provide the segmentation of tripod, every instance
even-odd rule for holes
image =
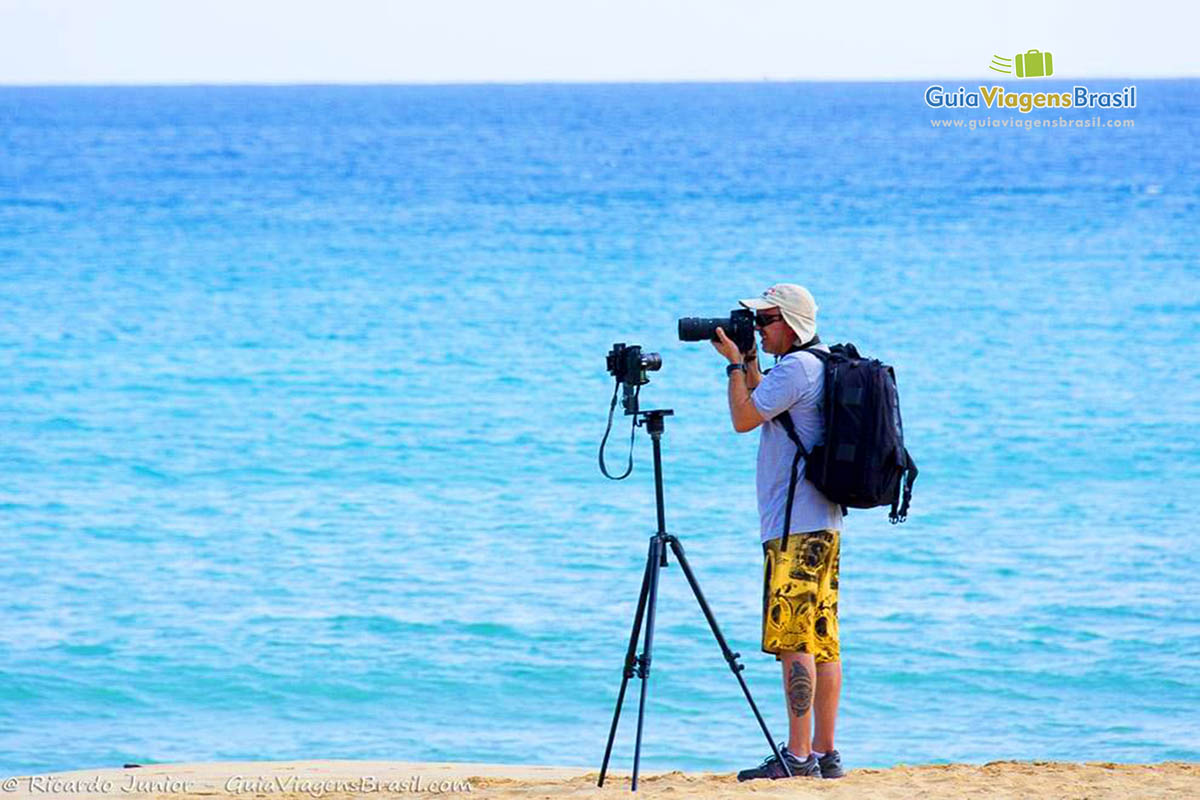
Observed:
[[[660,440],[664,431],[664,418],[674,413],[668,409],[638,410],[636,424],[645,426],[652,439],[658,529],[651,539],[639,597],[624,663],[624,670],[603,761],[599,775],[598,786],[603,786],[629,680],[636,675],[641,681],[631,791],[636,791],[637,787],[647,687],[650,672],[659,571],[667,565],[667,548],[673,552],[690,586],[728,665],[736,678],[773,752],[790,777],[791,772],[776,745],[741,673],[745,666],[738,661],[740,654],[731,651],[688,563],[679,539],[665,531],[665,519]],[[644,639],[642,655],[637,654],[638,640],[644,625]]]

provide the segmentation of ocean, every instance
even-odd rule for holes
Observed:
[[[12,774],[155,762],[329,758],[600,765],[655,514],[649,438],[639,430],[630,479],[606,481],[595,463],[613,388],[604,357],[615,341],[662,353],[641,404],[674,409],[663,438],[666,514],[777,738],[787,736],[778,664],[759,650],[761,565],[754,485],[755,434],[734,434],[727,417],[723,360],[707,345],[677,341],[679,316],[720,316],[776,281],[802,282],[816,297],[823,341],[847,341],[895,366],[909,448],[921,469],[908,522],[894,527],[883,510],[850,512],[842,538],[840,623],[845,677],[836,743],[848,768],[1017,758],[1134,762],[1200,758],[1200,539],[1195,521],[1200,480],[1200,81],[1137,80],[1137,109],[1040,113],[927,108],[922,83],[283,87],[0,88],[0,738],[0,770]],[[642,769],[733,770],[758,763],[767,746],[675,564],[662,573]],[[940,128],[931,119],[1093,119],[1133,119],[1133,128]],[[637,707],[631,690],[612,766],[630,768]],[[630,427],[618,407],[608,462],[623,467]],[[1087,82],[1117,92],[1131,81]]]

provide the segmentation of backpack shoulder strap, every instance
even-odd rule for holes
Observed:
[[[796,445],[796,450],[791,467],[787,492],[781,546],[781,551],[786,551],[789,535],[794,496],[798,481],[798,467],[802,458],[807,458],[807,453],[795,431],[789,412],[785,410],[777,419],[783,425],[789,436]]]
[[[795,444],[796,450],[791,467],[785,507],[784,522],[781,545],[781,551],[786,551],[788,541],[792,510],[795,490],[798,482],[798,467],[801,460],[807,458],[808,452],[800,439],[790,415],[789,409],[785,409],[772,419],[783,427],[790,440]]]
[[[784,524],[781,545],[781,550],[786,550],[788,541],[794,495],[798,480],[798,467],[801,459],[807,459],[809,453],[800,439],[788,409],[784,409],[781,413],[772,419],[783,427],[790,440],[794,443],[797,449],[792,465],[785,508]],[[805,352],[816,356],[824,367],[833,354],[825,351],[812,348],[804,348],[793,352]]]
[[[781,424],[788,436],[805,458],[809,455],[804,447],[796,431],[788,410],[786,409],[771,420]],[[832,353],[812,348],[805,348],[792,352],[812,354],[817,357],[824,366],[831,357]]]
[[[817,357],[823,363],[833,356],[834,353],[814,348],[807,348],[797,352],[803,352],[811,354]]]
[[[800,452],[807,456],[807,452],[802,444],[796,431],[794,423],[790,415],[789,409],[785,409],[770,420],[780,424],[784,429],[787,435],[796,446]]]

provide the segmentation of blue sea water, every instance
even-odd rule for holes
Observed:
[[[778,665],[758,650],[761,571],[753,476],[756,435],[735,435],[727,420],[723,363],[709,347],[676,341],[676,317],[721,314],[778,279],[804,282],[817,297],[824,340],[850,340],[896,366],[910,448],[922,469],[908,523],[891,527],[884,512],[851,512],[844,535],[840,606],[845,680],[837,741],[849,767],[1011,758],[1135,761],[1200,758],[1200,537],[1195,533],[1200,482],[1200,82],[1140,81],[1130,129],[934,130],[931,118],[1017,118],[1016,112],[930,111],[919,84],[90,88],[0,89],[0,771],[24,773],[120,764],[235,759],[350,758],[599,765],[654,517],[648,438],[639,433],[632,478],[610,483],[595,468],[612,386],[603,359],[613,341],[639,343],[664,357],[641,399],[675,409],[664,438],[668,530],[678,535],[776,736],[786,735]],[[663,574],[643,755],[643,768],[733,770],[761,759],[766,746],[676,565]],[[637,704],[627,704],[613,764],[628,769]],[[622,463],[628,422],[619,418],[610,458]]]

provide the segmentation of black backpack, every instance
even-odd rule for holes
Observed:
[[[798,449],[793,462],[786,505],[782,547],[786,549],[799,461],[806,459],[806,476],[829,500],[847,508],[871,508],[883,505],[891,505],[889,519],[893,524],[905,521],[918,468],[904,446],[897,388],[893,368],[875,359],[862,358],[852,343],[832,345],[829,353],[807,347],[802,350],[818,357],[824,364],[823,416],[826,440],[810,453],[804,449],[787,409],[776,417]]]

